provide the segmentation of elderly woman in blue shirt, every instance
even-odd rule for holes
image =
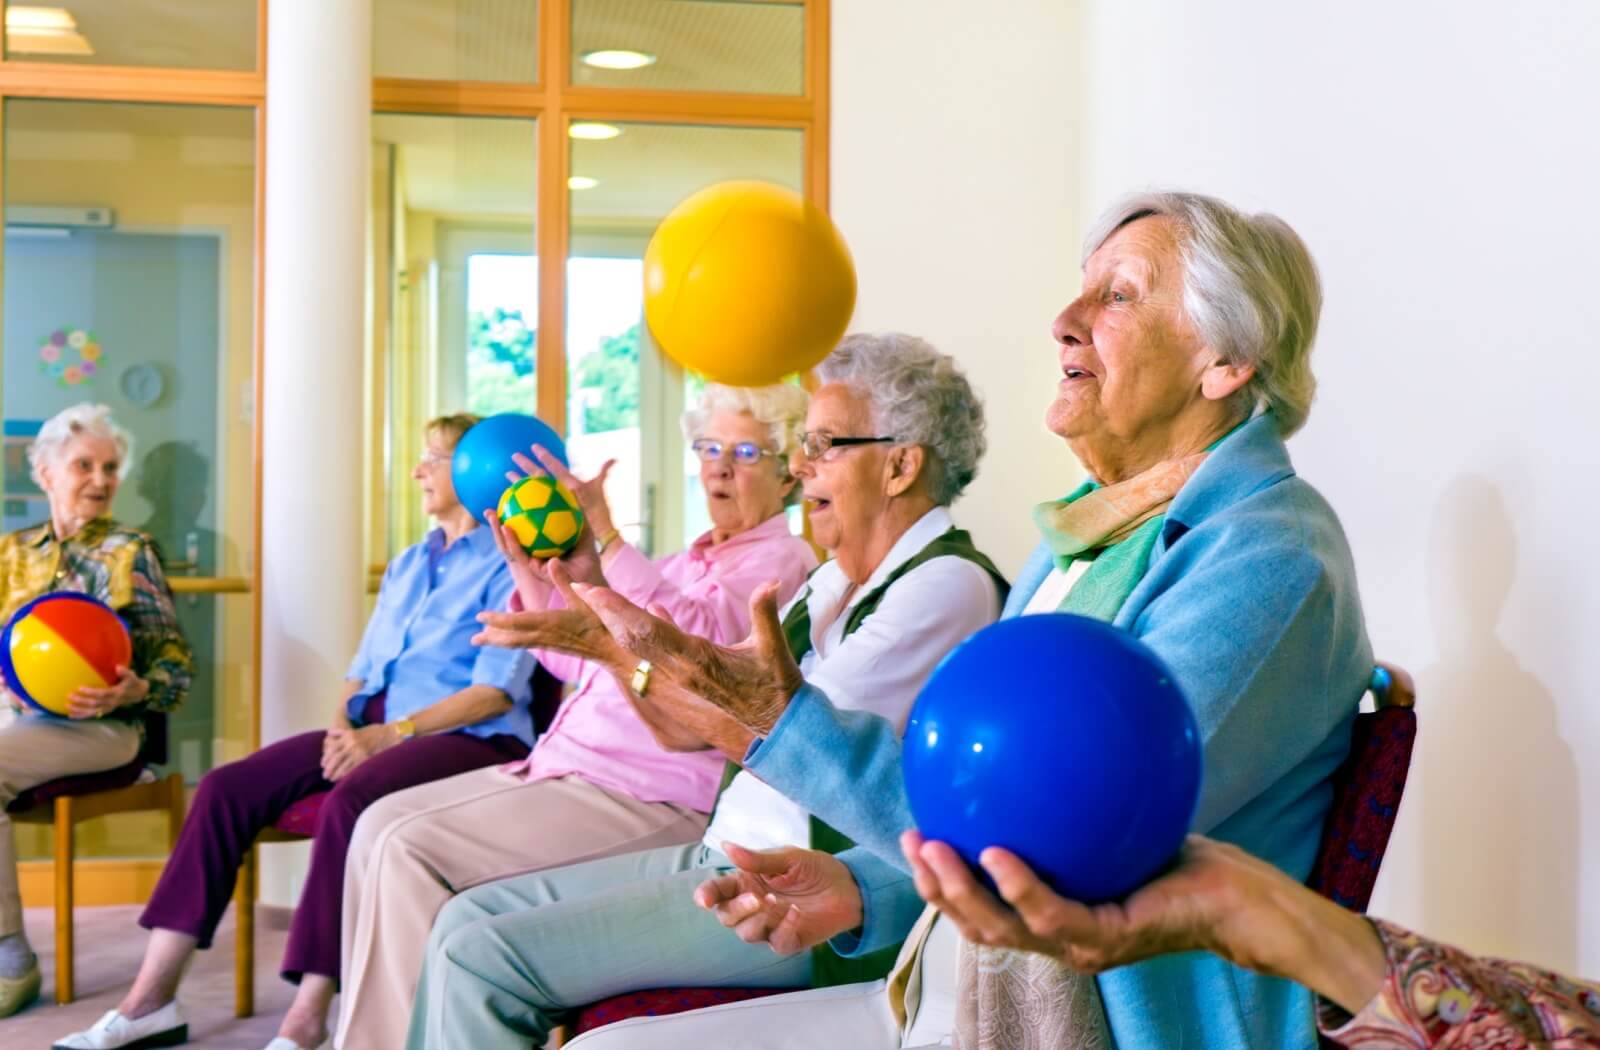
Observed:
[[[1348,751],[1352,719],[1373,667],[1350,552],[1335,514],[1295,472],[1283,441],[1306,420],[1315,385],[1308,361],[1322,302],[1315,267],[1299,236],[1273,215],[1246,215],[1216,199],[1181,192],[1130,197],[1103,214],[1087,238],[1082,292],[1056,318],[1052,329],[1061,376],[1045,419],[1087,468],[1091,481],[1033,511],[1043,539],[1012,591],[1005,616],[1061,610],[1103,618],[1141,638],[1165,659],[1194,704],[1205,747],[1206,775],[1194,828],[1267,859],[1299,880],[1309,873],[1331,795],[1329,779]],[[861,846],[836,857],[796,848],[755,853],[729,848],[736,869],[703,884],[696,897],[742,937],[788,953],[828,940],[845,956],[871,951],[908,936],[897,978],[822,1002],[789,995],[744,1012],[738,1045],[764,1046],[762,1032],[786,1029],[779,1011],[799,1009],[816,1037],[888,1048],[959,1039],[962,1046],[1311,1047],[1317,1043],[1308,991],[1201,953],[1167,956],[1086,978],[1062,966],[937,843],[910,842],[947,880],[922,885],[933,906],[925,913],[897,839],[913,825],[900,777],[898,738],[873,718],[839,710],[787,666],[745,650],[700,651],[690,661],[678,632],[607,593],[591,602],[621,642],[655,666],[657,700],[764,781],[800,800]],[[661,1047],[728,1030],[732,1012],[643,1021],[585,1046]],[[1031,877],[1025,893],[1035,905],[1051,891]],[[1040,799],[1041,806],[1092,805],[1092,800]]]
[[[362,811],[383,796],[418,784],[526,756],[534,736],[529,709],[534,659],[524,651],[473,646],[480,613],[504,608],[514,583],[491,534],[456,498],[449,470],[453,447],[477,418],[463,413],[428,423],[426,451],[412,472],[437,528],[389,563],[373,613],[333,710],[331,729],[292,736],[209,772],[198,787],[178,843],[139,923],[152,931],[140,972],[122,1002],[92,1027],[54,1044],[71,1050],[174,1045],[186,1037],[187,1026],[175,995],[185,966],[195,949],[209,947],[233,888],[239,866],[257,835],[303,798],[327,792],[317,818],[309,872],[291,927],[281,974],[300,988],[270,1050],[318,1046],[326,1039],[326,1015],[339,978],[342,885],[349,838]]]

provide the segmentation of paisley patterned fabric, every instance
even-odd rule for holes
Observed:
[[[953,1050],[1111,1050],[1114,1046],[1095,981],[1066,969],[1049,957],[1019,951],[965,944],[960,956],[958,981],[963,993],[957,1012]]]
[[[1478,958],[1377,919],[1373,924],[1383,942],[1389,969],[1378,995],[1354,1018],[1331,1003],[1319,1002],[1319,1028],[1334,1045],[1353,1048],[1439,1048],[1443,1050],[1535,1047],[1562,1050],[1600,1047],[1600,984],[1574,980],[1521,963]]]

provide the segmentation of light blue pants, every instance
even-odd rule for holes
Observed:
[[[525,875],[480,886],[454,897],[434,922],[407,1037],[407,1050],[494,1050],[501,1047],[543,1046],[550,1030],[571,1010],[623,992],[659,987],[807,987],[810,979],[810,955],[779,956],[764,944],[747,944],[692,901],[695,888],[715,871],[730,866],[722,854],[697,844],[659,848]]]

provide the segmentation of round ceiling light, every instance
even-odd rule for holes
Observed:
[[[580,140],[599,141],[613,139],[621,134],[621,129],[615,125],[600,122],[585,121],[572,123],[569,127],[569,137]]]
[[[657,60],[657,55],[628,49],[601,49],[587,52],[581,55],[581,62],[592,67],[610,70],[634,70],[654,64]]]

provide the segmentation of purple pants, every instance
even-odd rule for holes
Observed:
[[[324,732],[315,730],[278,741],[241,760],[215,768],[201,779],[177,844],[139,921],[146,929],[165,929],[196,936],[200,948],[208,948],[231,897],[241,863],[257,835],[276,821],[291,804],[306,796],[332,790],[318,816],[307,879],[293,919],[280,973],[294,983],[306,972],[339,979],[342,896],[347,850],[356,821],[366,807],[387,794],[463,772],[524,757],[528,748],[509,734],[484,739],[458,732],[411,739],[367,759],[335,784],[323,778],[320,766]]]

